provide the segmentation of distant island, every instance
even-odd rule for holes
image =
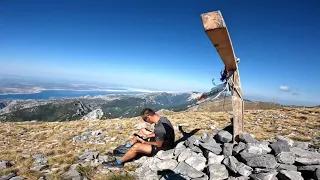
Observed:
[[[115,92],[128,91],[127,89],[120,87],[113,87],[102,85],[83,84],[79,84],[64,82],[46,82],[33,80],[14,78],[16,79],[10,78],[0,78],[0,95],[21,94],[32,94],[39,93],[46,90],[58,90],[79,91],[106,91],[110,92],[115,91]]]
[[[83,93],[78,94],[98,95],[102,94],[119,93],[128,93],[130,94],[134,92],[151,92],[150,90],[130,88],[109,85],[97,84],[82,82],[68,82],[50,81],[33,78],[26,78],[14,76],[6,76],[4,77],[0,77],[0,99],[7,98],[5,97],[14,98],[16,94],[18,98],[24,95],[29,94],[35,94],[40,93],[47,94],[47,92],[51,92],[51,93],[56,91],[67,92],[66,94],[73,94],[70,92],[83,91]]]

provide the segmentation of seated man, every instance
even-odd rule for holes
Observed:
[[[104,162],[103,165],[106,167],[123,167],[123,164],[128,161],[137,156],[138,153],[142,153],[147,155],[154,156],[158,151],[162,150],[166,150],[174,148],[175,135],[173,127],[170,121],[166,117],[161,117],[157,114],[150,108],[146,108],[141,112],[141,116],[144,121],[151,124],[155,123],[154,132],[150,132],[145,129],[140,130],[138,134],[146,138],[150,138],[154,137],[156,141],[146,141],[138,137],[132,138],[130,142],[128,142],[126,146],[130,148],[126,154],[122,157],[113,161]]]

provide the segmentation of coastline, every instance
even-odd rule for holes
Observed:
[[[141,91],[125,90],[120,90],[104,89],[63,89],[56,88],[52,89],[38,89],[34,91],[30,92],[20,92],[4,93],[0,93],[0,95],[19,95],[19,94],[24,95],[31,94],[29,95],[33,94],[37,94],[40,93],[44,91],[93,91],[110,92],[148,92],[146,91]]]
[[[69,90],[63,89],[59,90],[56,89],[52,90],[44,90],[40,91],[37,93],[26,93],[20,94],[22,93],[8,94],[6,95],[0,94],[0,99],[3,100],[7,99],[24,100],[30,99],[39,100],[59,99],[72,98],[90,96],[95,96],[117,94],[138,94],[142,93],[143,95],[143,92],[124,91],[106,90]]]
[[[14,92],[4,93],[0,93],[0,97],[2,95],[17,95],[22,94],[20,95],[36,94],[40,93],[44,91],[92,91],[111,92],[129,92],[127,93],[133,92],[150,93],[159,92],[178,93],[183,93],[179,91],[159,91],[144,89],[131,88],[121,89],[122,88],[116,89],[78,89],[72,89],[54,88],[48,88],[50,89],[44,88],[33,88],[35,89],[31,89],[25,90],[28,92]]]

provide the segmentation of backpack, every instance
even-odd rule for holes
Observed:
[[[116,156],[122,156],[131,148],[129,148],[124,145],[121,145],[119,146],[113,150],[113,155]]]

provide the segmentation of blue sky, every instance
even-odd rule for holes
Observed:
[[[219,79],[219,73],[223,68],[223,64],[213,46],[204,32],[200,14],[211,11],[220,10],[226,22],[236,54],[242,60],[239,64],[242,86],[244,95],[253,99],[311,105],[320,104],[320,75],[316,69],[320,64],[319,57],[320,23],[318,23],[320,15],[320,1],[275,1],[214,1],[210,0],[178,1],[169,0],[153,1],[148,0],[120,1],[44,0],[2,0],[0,4],[0,65],[2,73],[49,78],[83,80],[102,83],[112,83],[141,88],[164,90],[193,91],[205,91],[211,88],[211,78]]]

